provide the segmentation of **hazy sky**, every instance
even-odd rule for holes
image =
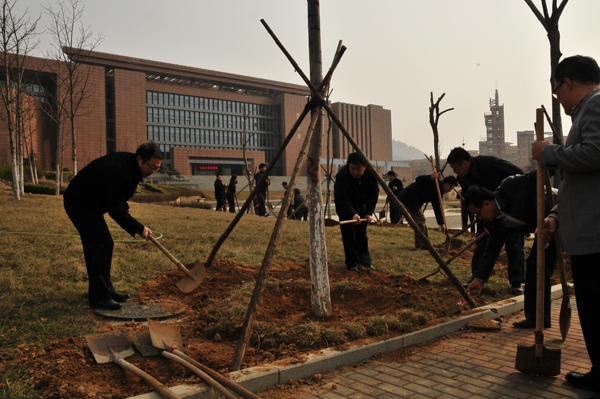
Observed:
[[[466,149],[478,149],[478,141],[485,136],[484,113],[489,110],[489,100],[498,88],[501,103],[505,108],[506,141],[516,142],[516,131],[533,129],[536,108],[543,104],[551,110],[549,45],[545,30],[523,0],[321,0],[321,21],[324,74],[328,68],[339,39],[348,49],[334,75],[331,100],[362,105],[376,104],[392,111],[393,138],[414,146],[429,154],[433,153],[433,140],[428,118],[430,92],[435,100],[445,92],[440,109],[455,108],[441,117],[439,126],[443,158],[454,147],[466,142]],[[84,23],[106,37],[98,51],[298,84],[304,84],[259,21],[264,18],[307,75],[309,71],[308,52],[307,3],[303,0],[81,0],[85,7]],[[565,56],[577,54],[589,55],[600,61],[600,0],[570,0],[560,20],[561,50]],[[44,12],[39,1],[19,0],[20,12],[27,7],[32,17]],[[43,33],[40,37],[42,50],[48,48],[51,39]],[[50,20],[42,14],[41,27],[47,26]],[[568,130],[570,119],[565,116],[563,127]],[[41,1],[44,5],[57,4],[53,1]],[[542,0],[533,0],[540,8]]]

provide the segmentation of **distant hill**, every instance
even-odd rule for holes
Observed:
[[[423,159],[425,152],[412,146],[410,146],[402,142],[392,139],[393,149],[393,160],[397,161],[408,160],[412,160]]]

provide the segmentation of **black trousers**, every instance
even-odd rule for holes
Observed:
[[[473,255],[471,268],[473,276],[484,254],[486,247],[489,243],[490,247],[489,249],[499,254],[504,245],[508,260],[508,280],[511,285],[525,282],[525,261],[524,238],[524,234],[494,234],[483,239],[477,242]],[[477,237],[485,232],[483,224],[477,222]]]
[[[235,206],[235,198],[233,197],[229,197],[227,198],[229,205],[229,212],[232,213],[236,213]]]
[[[69,202],[65,200],[64,207],[67,214],[77,230],[81,238],[89,281],[89,302],[111,300],[111,293],[116,291],[111,282],[111,267],[114,242],[104,218],[104,215],[98,212],[92,212]]]
[[[390,202],[389,205],[390,217],[390,221],[392,224],[396,224],[401,220],[402,216],[400,212],[392,202]]]
[[[225,206],[226,203],[225,198],[218,198],[216,199],[217,203],[216,208],[217,211],[221,211],[225,212],[226,211]]]
[[[524,293],[524,309],[526,318],[532,320],[536,320],[537,286],[537,247],[538,239],[536,237],[526,262],[526,275]],[[544,284],[544,321],[551,321],[551,278],[554,272],[557,261],[557,257],[555,241],[553,238],[544,252],[545,267]]]
[[[267,214],[265,202],[266,192],[259,192],[256,197],[258,204],[257,211],[256,209],[256,214],[259,216],[263,216]]]
[[[600,252],[596,253],[583,255],[571,255],[571,262],[575,292],[577,307],[582,331],[585,342],[592,365],[592,371],[595,375],[597,381],[600,380],[600,342],[598,334],[600,326],[599,310],[600,308],[600,295],[597,293],[600,286]]]
[[[341,232],[345,256],[345,261],[347,268],[354,267],[361,263],[364,266],[368,266],[372,265],[371,258],[368,247],[367,226],[367,222],[363,222],[357,225],[351,224],[340,225]]]

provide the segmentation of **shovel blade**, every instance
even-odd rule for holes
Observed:
[[[134,355],[134,351],[130,344],[126,334],[123,330],[119,330],[118,333],[112,333],[100,335],[92,335],[84,336],[95,359],[98,364],[113,363],[116,357],[124,359]]]
[[[203,281],[206,275],[206,269],[203,263],[198,260],[189,270],[194,278],[191,278],[186,275],[180,281],[176,283],[176,286],[183,292],[187,293],[191,292],[197,288]]]
[[[179,328],[175,326],[148,319],[148,323],[151,340],[154,347],[169,351],[175,346],[180,352],[184,352],[182,340],[180,333]]]
[[[563,341],[566,340],[570,328],[571,320],[571,314],[572,312],[570,302],[568,297],[563,302],[561,306],[559,317],[559,324],[561,336]]]
[[[329,218],[325,218],[324,221],[324,225],[328,227],[335,226],[339,225],[339,222],[333,219]]]
[[[152,345],[152,342],[149,329],[147,330],[138,332],[133,335],[134,341],[135,346],[142,355],[144,357],[154,356],[158,356],[161,351]]]
[[[536,345],[530,346],[522,345],[518,345],[515,365],[515,369],[523,373],[547,376],[555,376],[560,374],[561,368],[561,349],[549,349],[542,345],[541,357],[536,357]]]

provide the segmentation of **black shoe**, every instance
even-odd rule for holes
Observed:
[[[589,373],[583,374],[575,372],[568,372],[565,377],[568,382],[577,387],[582,389],[594,391],[600,389],[600,384],[597,380],[597,377],[590,371]]]
[[[537,323],[533,320],[528,319],[524,319],[524,320],[518,322],[514,322],[513,325],[516,328],[524,329],[528,329],[535,328]],[[544,329],[552,328],[551,327],[551,323],[549,320],[545,320],[544,323]]]
[[[122,306],[121,304],[111,299],[112,300],[96,301],[90,302],[90,307],[92,308],[110,310],[120,310]]]
[[[523,295],[522,283],[516,283],[515,284],[511,284],[511,291],[513,295]]]
[[[376,271],[376,270],[373,265],[367,265],[369,266],[365,266],[365,268],[370,269],[372,271]]]
[[[347,270],[353,272],[358,272],[358,267],[356,266],[351,266],[353,267],[348,267]]]
[[[128,294],[120,293],[116,292],[111,292],[111,299],[117,302],[125,302],[132,297]]]

